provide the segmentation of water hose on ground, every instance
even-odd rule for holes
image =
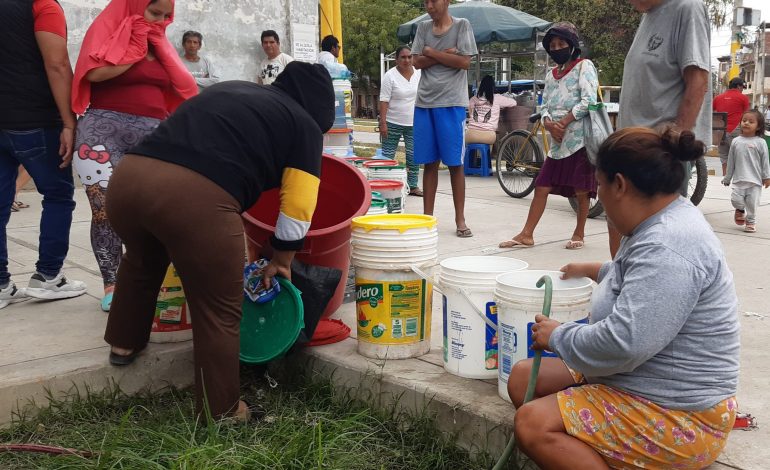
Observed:
[[[533,361],[527,388],[525,394],[524,403],[531,401],[534,396],[536,381],[540,366],[542,355],[542,351],[538,350],[534,354]],[[549,317],[551,312],[552,294],[553,286],[551,276],[545,275],[538,280],[536,286],[539,288],[545,286],[545,292],[542,313],[544,316]],[[493,470],[502,470],[509,460],[516,445],[514,433],[512,434],[501,456],[493,468]]]

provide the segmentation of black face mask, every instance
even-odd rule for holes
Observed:
[[[548,51],[549,56],[559,65],[562,65],[566,63],[571,59],[573,50],[571,47],[566,47],[561,49]]]

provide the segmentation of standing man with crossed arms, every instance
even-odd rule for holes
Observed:
[[[416,99],[413,125],[415,148],[414,163],[424,164],[423,184],[424,188],[424,214],[433,215],[438,182],[438,169],[441,162],[449,167],[455,213],[456,233],[458,237],[465,238],[474,236],[466,224],[464,215],[465,185],[463,162],[465,149],[464,142],[464,126],[468,102],[467,73],[472,57],[478,53],[471,25],[466,19],[452,17],[448,12],[449,0],[425,0],[426,11],[431,18],[419,24],[412,47],[414,66],[422,71]]]
[[[693,131],[697,139],[703,142],[712,142],[712,100],[710,90],[710,24],[706,8],[702,0],[629,0],[632,6],[643,15],[625,62],[623,80],[619,106],[618,129],[639,126],[652,128],[671,123],[682,129]],[[609,222],[610,250],[613,257],[620,247],[620,234]],[[682,183],[681,194],[686,198],[691,166],[685,161],[685,179]]]

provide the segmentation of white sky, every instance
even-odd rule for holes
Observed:
[[[726,26],[718,30],[716,29],[712,30],[711,43],[711,50],[712,66],[715,67],[718,65],[717,57],[729,55],[730,51],[730,43],[731,39],[730,26],[730,22]],[[762,20],[770,23],[770,3],[766,0],[743,0],[743,6],[747,8],[752,8],[761,10],[762,15]]]

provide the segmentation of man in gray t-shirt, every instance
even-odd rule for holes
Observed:
[[[411,50],[414,57],[414,66],[422,71],[415,104],[413,128],[414,138],[414,159],[416,164],[424,164],[423,184],[424,188],[424,214],[433,215],[438,182],[438,169],[441,161],[449,168],[455,211],[456,235],[465,238],[473,235],[466,224],[464,214],[465,184],[463,163],[464,153],[464,126],[468,101],[467,72],[472,57],[478,53],[471,25],[466,19],[452,17],[448,12],[449,0],[425,0],[426,9],[431,19],[419,24]]]
[[[206,58],[197,54],[202,46],[202,34],[195,31],[188,31],[183,34],[182,42],[184,50],[182,57],[182,62],[195,79],[200,93],[203,89],[220,81],[219,77],[212,63]]]
[[[702,0],[629,0],[636,10],[644,13],[625,61],[617,127],[622,128],[638,126],[653,128],[668,123],[673,123],[684,129],[692,130],[698,139],[710,146],[712,139],[712,98],[710,90],[710,26],[706,8]],[[612,256],[617,252],[621,236],[610,226],[610,249]],[[685,163],[685,180],[682,187],[682,194],[686,197],[690,171],[689,163]]]

